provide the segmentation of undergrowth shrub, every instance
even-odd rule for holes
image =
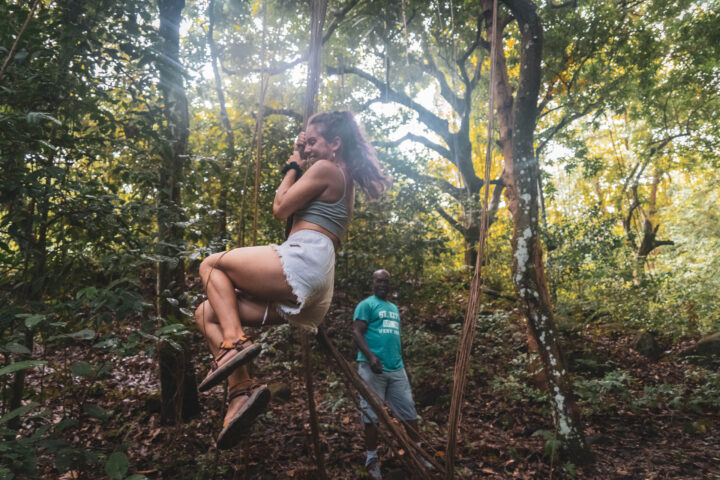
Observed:
[[[505,399],[523,403],[529,402],[538,406],[542,409],[545,409],[549,398],[547,393],[533,386],[530,380],[530,365],[533,358],[524,353],[518,355],[513,358],[508,366],[508,370],[500,374],[495,375],[489,383],[493,391]]]
[[[403,352],[406,368],[411,374],[412,378],[435,385],[452,385],[452,379],[455,355],[460,336],[461,324],[451,324],[446,326],[450,333],[439,335],[429,332],[423,324],[409,324],[403,327]]]
[[[587,410],[589,414],[594,414],[613,411],[619,406],[628,405],[632,395],[632,391],[636,388],[638,381],[628,373],[622,370],[616,370],[609,372],[599,379],[589,379],[579,378],[575,380],[574,385],[575,393],[578,398],[578,405]]]
[[[627,244],[625,234],[619,227],[620,221],[612,216],[604,215],[595,208],[591,208],[579,216],[549,225],[545,241],[552,248],[548,253],[546,267],[552,296],[560,318],[569,319],[579,327],[589,323],[614,324],[622,328],[660,332],[674,338],[704,333],[720,327],[717,317],[717,308],[706,305],[716,305],[713,294],[709,303],[701,308],[696,299],[703,298],[693,277],[707,274],[706,269],[690,272],[671,266],[678,255],[665,247],[656,251],[647,260],[638,260],[634,252]]]
[[[687,395],[687,401],[693,410],[720,411],[720,372],[699,369],[685,372],[685,380],[689,385]]]
[[[642,395],[633,400],[631,406],[636,409],[668,409],[678,411],[685,411],[696,414],[702,414],[708,412],[717,412],[720,408],[720,373],[701,369],[696,369],[685,372],[682,384],[661,383],[654,385],[645,385]]]

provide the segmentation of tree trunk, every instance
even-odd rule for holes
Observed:
[[[534,133],[537,115],[537,100],[541,78],[542,29],[535,5],[529,0],[503,0],[517,20],[521,35],[520,72],[516,95],[512,99],[502,48],[498,48],[498,113],[505,166],[504,175],[508,205],[513,221],[512,247],[513,259],[511,272],[514,286],[527,322],[529,336],[537,345],[539,355],[545,370],[557,437],[562,443],[562,450],[574,463],[583,464],[591,459],[579,418],[560,345],[545,277],[539,233],[539,168],[534,152]]]
[[[178,309],[184,287],[185,277],[183,261],[179,257],[183,241],[183,229],[179,224],[184,218],[181,202],[181,184],[189,134],[189,120],[187,100],[185,96],[181,65],[179,61],[179,28],[185,0],[158,0],[160,19],[161,54],[158,63],[164,108],[166,142],[163,146],[157,193],[158,244],[156,252],[165,258],[157,263],[156,308],[161,321],[173,315],[177,320],[182,318]],[[189,418],[200,410],[192,367],[186,348],[179,352],[166,342],[161,342],[158,348],[162,403],[162,419],[164,423],[172,423]]]
[[[225,103],[225,96],[220,73],[218,66],[219,61],[219,57],[216,44],[214,40],[215,11],[215,0],[210,0],[208,7],[208,14],[209,24],[207,36],[211,57],[211,62],[219,106],[219,115],[222,128],[226,138],[227,144],[225,154],[224,172],[220,179],[220,192],[218,200],[218,210],[219,214],[218,225],[218,235],[224,249],[227,242],[228,235],[227,228],[227,211],[230,185],[229,184],[229,176],[235,161],[236,155],[234,133],[232,129]]]
[[[24,229],[25,242],[20,243],[24,250],[23,285],[16,300],[18,306],[26,307],[29,301],[42,301],[47,281],[47,241],[48,219],[50,207],[50,191],[51,179],[48,175],[45,180],[45,185],[40,199],[34,198],[30,201],[27,210],[27,217]],[[9,409],[11,411],[21,406],[24,393],[26,370],[20,370],[14,374]],[[34,348],[34,335],[31,329],[26,329],[24,337],[24,345],[31,353]],[[20,417],[15,417],[8,422],[8,426],[12,431],[20,428]],[[41,168],[46,168],[53,164],[51,159]],[[20,355],[15,359],[20,361]],[[40,220],[36,224],[36,219]]]
[[[656,224],[657,202],[657,195],[660,182],[662,175],[656,171],[653,176],[653,180],[650,189],[648,209],[643,222],[643,237],[636,253],[638,260],[644,264],[649,254],[657,248],[664,245],[674,245],[673,240],[658,240],[657,235],[660,225]]]

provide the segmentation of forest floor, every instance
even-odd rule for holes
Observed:
[[[720,479],[720,413],[716,410],[676,405],[693,389],[691,372],[700,368],[675,362],[672,352],[659,362],[652,362],[631,350],[628,338],[590,329],[566,338],[566,350],[575,364],[583,367],[585,391],[580,402],[585,430],[596,459],[592,466],[579,467],[565,461],[552,461],[545,453],[553,427],[545,396],[520,373],[527,370],[527,349],[523,323],[509,316],[510,321],[480,324],[475,344],[460,433],[456,465],[458,478],[517,479]],[[237,448],[219,453],[214,440],[220,429],[224,412],[222,387],[200,395],[202,415],[180,426],[160,425],[156,359],[146,353],[120,358],[108,355],[93,360],[111,366],[104,380],[76,379],[49,397],[47,407],[55,420],[76,411],[81,422],[69,431],[65,439],[75,446],[100,452],[124,451],[130,459],[130,472],[152,479],[319,479],[313,457],[299,342],[288,327],[276,327],[260,338],[265,348],[254,369],[262,382],[287,385],[287,395],[278,394]],[[443,347],[428,350],[428,355],[418,354],[417,339],[446,336],[457,330],[443,330],[450,319],[440,317],[431,319],[415,318],[404,327],[412,345],[406,349],[406,363],[411,374],[424,439],[438,461],[444,461],[445,437],[455,353]],[[368,478],[363,468],[364,454],[362,428],[354,402],[325,357],[318,350],[313,354],[315,387],[328,479]],[[356,356],[349,337],[352,306],[340,295],[326,322],[327,332],[348,360]],[[37,461],[42,479],[103,478],[101,461],[78,474],[58,472],[49,454]],[[379,449],[384,479],[412,479],[417,477],[405,471],[397,456],[383,444]],[[77,360],[87,360],[88,349],[77,344],[48,358],[50,364],[64,365]],[[193,333],[192,342],[197,377],[203,376],[210,357],[200,336]],[[80,405],[91,402],[111,413],[105,421],[91,417]],[[48,377],[31,377],[31,387],[49,389]]]

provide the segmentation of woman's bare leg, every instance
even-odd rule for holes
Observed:
[[[284,323],[284,319],[278,315],[274,308],[267,308],[267,318],[265,313],[268,304],[257,302],[247,299],[238,299],[237,304],[242,323],[247,326],[258,327],[265,325],[275,325]],[[195,320],[198,327],[205,337],[212,353],[216,357],[219,351],[219,346],[223,339],[223,335],[217,315],[209,302],[205,301],[195,310]],[[235,370],[228,378],[228,391],[231,395],[236,390],[249,387],[253,383],[246,364]],[[231,399],[226,414],[226,419],[232,418],[245,402],[247,398],[245,395]]]
[[[237,299],[237,306],[241,321],[244,325],[258,328],[264,326],[278,325],[286,322],[277,312],[274,308],[268,306],[268,302],[258,302],[245,298]],[[210,302],[206,300],[195,311],[195,321],[198,328],[205,337],[209,347],[214,356],[218,355],[220,343],[224,340],[221,326],[217,315]]]
[[[241,316],[235,294],[236,287],[258,299],[280,301],[295,300],[291,287],[287,283],[280,259],[271,246],[238,248],[230,251],[209,256],[200,264],[200,275],[205,286],[208,299],[217,317],[223,341],[232,342],[244,335],[243,321],[248,321]]]

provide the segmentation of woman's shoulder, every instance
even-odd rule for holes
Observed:
[[[335,163],[329,160],[323,159],[319,159],[312,164],[308,170],[314,169],[317,171],[329,169],[336,169],[338,168]]]
[[[318,160],[310,166],[306,173],[313,175],[320,176],[333,176],[330,178],[341,177],[340,168],[333,161],[327,160],[321,159],[323,160]]]

